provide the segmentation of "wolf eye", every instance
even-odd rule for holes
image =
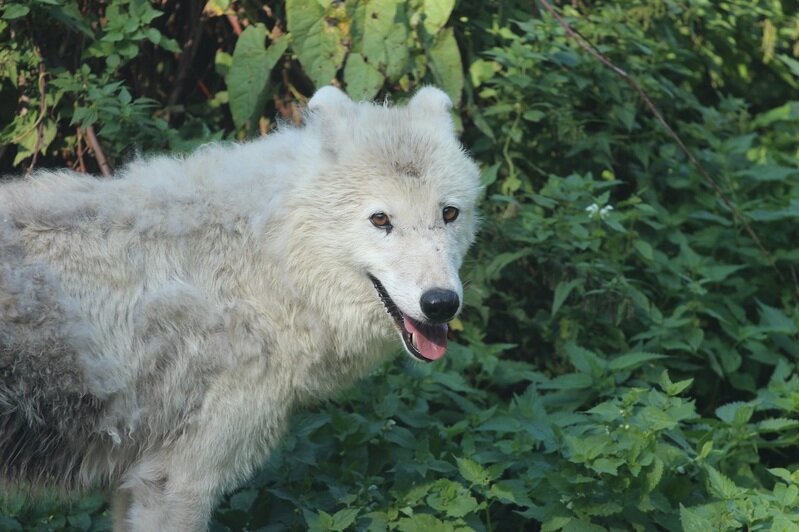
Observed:
[[[443,209],[442,215],[443,213],[443,219],[445,223],[450,223],[454,221],[458,218],[459,212],[457,208],[452,206],[448,206]]]
[[[376,227],[386,229],[392,228],[391,227],[389,216],[382,212],[378,212],[371,215],[370,218],[371,223]]]

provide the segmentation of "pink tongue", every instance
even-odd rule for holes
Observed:
[[[421,355],[430,360],[436,360],[444,356],[447,350],[447,336],[448,326],[445,324],[429,326],[418,324],[411,319],[405,316],[404,323],[406,329],[412,336],[412,342]]]

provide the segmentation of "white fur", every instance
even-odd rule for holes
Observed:
[[[247,144],[209,145],[186,157],[158,157],[133,161],[114,179],[96,179],[65,171],[40,173],[33,179],[0,185],[0,370],[25,358],[43,383],[66,367],[77,373],[76,384],[59,383],[52,399],[23,398],[31,412],[62,400],[74,417],[68,422],[83,429],[62,428],[63,445],[78,454],[72,470],[38,475],[57,484],[69,473],[81,487],[97,482],[116,488],[115,528],[133,530],[203,530],[218,496],[246,479],[272,449],[294,405],[325,397],[368,372],[390,347],[399,345],[397,332],[367,274],[377,277],[403,313],[421,321],[420,295],[434,286],[462,293],[458,270],[475,233],[479,173],[456,139],[449,116],[450,100],[438,89],[424,88],[403,108],[354,102],[331,86],[313,95],[303,128],[285,128]],[[10,377],[0,384],[0,416],[21,415],[10,394],[19,387]],[[48,319],[10,320],[26,308],[52,309]],[[36,345],[64,345],[63,354],[32,359]],[[386,212],[395,228],[389,233],[370,224],[371,214]],[[440,214],[445,206],[457,206],[461,216],[445,225]],[[77,397],[96,399],[91,415],[72,400]]]

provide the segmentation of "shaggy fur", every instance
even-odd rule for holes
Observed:
[[[312,98],[303,128],[285,128],[247,144],[208,146],[186,157],[135,160],[114,179],[97,179],[65,171],[40,173],[33,178],[0,184],[0,483],[5,485],[52,486],[81,489],[99,484],[114,489],[116,530],[203,530],[218,497],[248,477],[274,446],[292,407],[327,396],[366,373],[403,334],[403,320],[427,326],[419,298],[432,287],[463,293],[457,272],[475,231],[474,206],[479,193],[478,171],[454,137],[447,96],[435,88],[424,88],[403,108],[354,103],[338,90],[328,86]],[[369,218],[378,211],[390,217],[391,228],[376,227]],[[447,224],[440,213],[449,205],[460,210],[457,219]]]

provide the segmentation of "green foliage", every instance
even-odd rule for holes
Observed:
[[[415,0],[289,1],[270,6],[215,0],[207,3],[204,27],[190,6],[179,7],[132,0],[113,0],[101,7],[70,0],[19,0],[0,6],[0,164],[25,171],[34,161],[94,169],[94,159],[76,128],[93,128],[112,163],[130,150],[188,149],[196,142],[264,133],[276,113],[289,121],[314,88],[334,81],[358,99],[404,94],[424,83],[440,84],[454,100],[466,143],[483,166],[486,189],[481,237],[466,268],[465,313],[453,326],[458,342],[442,362],[424,366],[397,359],[335,401],[299,414],[281,447],[250,483],[222,501],[213,529],[414,530],[796,530],[799,525],[799,347],[799,308],[796,276],[799,206],[799,20],[795,3],[764,0],[749,3],[659,0],[571,3],[559,7],[570,24],[638,82],[763,243],[764,252],[623,79],[577,46],[551,17],[525,3]],[[7,499],[0,508],[0,529],[103,529],[109,521],[99,495],[76,501]],[[62,39],[40,29],[45,23],[58,25]]]

